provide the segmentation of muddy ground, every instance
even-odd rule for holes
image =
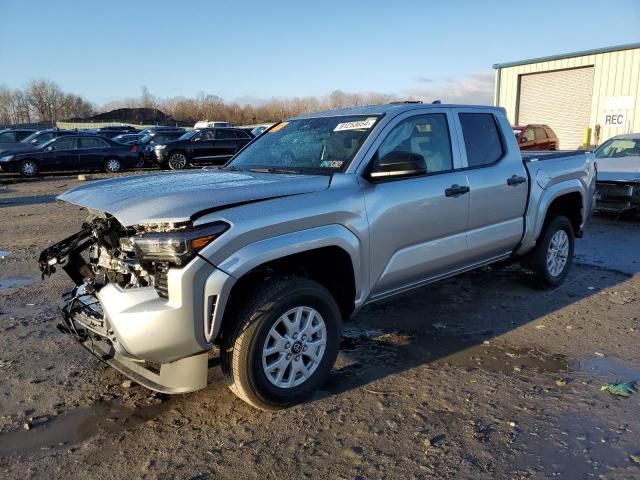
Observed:
[[[602,383],[640,380],[640,222],[636,219],[595,218],[577,248],[577,262],[563,287],[547,292],[533,291],[517,268],[479,270],[367,307],[347,326],[339,360],[328,383],[309,403],[273,414],[255,411],[230,393],[218,367],[211,368],[208,388],[192,394],[167,397],[134,385],[128,387],[123,376],[100,363],[56,329],[61,292],[71,285],[62,272],[42,283],[35,260],[42,248],[76,231],[85,216],[79,208],[54,202],[54,196],[77,183],[72,177],[55,177],[47,180],[0,185],[0,251],[0,283],[0,478],[185,478],[212,479],[319,478],[323,479],[388,478],[640,478],[640,466],[630,456],[640,454],[640,393],[621,399],[599,390]]]

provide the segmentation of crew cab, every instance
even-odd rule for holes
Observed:
[[[207,128],[191,131],[186,133],[176,140],[156,144],[154,151],[155,157],[160,167],[167,167],[173,170],[183,169],[190,164],[211,164],[222,165],[253,139],[249,134],[238,128],[222,128]]]
[[[521,154],[503,108],[406,103],[353,108],[300,116],[278,123],[248,145],[222,168],[112,179],[72,188],[58,199],[87,208],[89,216],[82,230],[43,251],[39,259],[43,274],[50,274],[60,265],[76,284],[67,294],[60,329],[121,372],[150,389],[168,393],[188,392],[206,387],[209,350],[220,346],[221,364],[231,390],[248,403],[262,409],[280,409],[305,400],[325,381],[336,359],[343,326],[362,306],[465,271],[498,262],[519,261],[538,288],[555,288],[562,283],[571,267],[575,238],[580,236],[593,207],[595,184],[594,156],[588,152]]]

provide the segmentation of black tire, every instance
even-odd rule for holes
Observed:
[[[181,170],[187,167],[188,162],[188,158],[185,152],[181,151],[175,151],[170,154],[168,158],[168,167],[172,170]]]
[[[139,169],[140,169],[144,168],[145,164],[145,162],[144,157],[140,156],[138,157],[138,161],[134,166],[134,168]]]
[[[535,248],[524,257],[521,262],[524,268],[529,271],[531,280],[534,287],[541,289],[546,289],[555,288],[562,284],[566,277],[570,269],[573,259],[575,238],[573,226],[567,217],[563,216],[553,216],[546,222],[539,240]],[[551,271],[548,261],[548,255],[554,255],[550,250],[552,240],[556,233],[563,231],[566,235],[568,250],[565,262],[561,269],[555,272]],[[561,238],[563,234],[558,234]]]
[[[222,332],[222,368],[230,388],[237,396],[254,407],[264,410],[276,410],[289,407],[302,402],[324,383],[329,374],[337,356],[342,329],[341,315],[337,303],[327,289],[314,281],[301,277],[277,277],[262,283],[246,300],[245,307],[238,312],[228,332]],[[288,372],[289,381],[299,377],[294,365],[300,366],[307,359],[310,363],[303,365],[307,373],[311,364],[312,370],[307,379],[298,385],[281,388],[276,383],[276,379],[269,380],[263,364],[263,358],[272,327],[285,324],[281,320],[284,314],[300,308],[313,309],[321,318],[325,327],[323,333],[326,343],[320,359],[315,368],[306,353],[300,353],[302,347],[307,353],[307,346],[301,347],[303,337],[301,333],[306,329],[301,329],[300,337],[284,335],[282,341],[287,341],[288,365],[283,368],[283,376]],[[284,354],[274,353],[283,360]],[[306,325],[310,324],[308,315]],[[308,337],[310,343],[315,341]]]
[[[120,160],[118,158],[112,157],[110,158],[105,159],[104,163],[103,168],[106,173],[116,173],[120,172],[122,168],[122,164]]]
[[[19,172],[23,177],[28,178],[32,178],[38,175],[39,171],[39,165],[35,160],[29,159],[21,161],[18,168]]]

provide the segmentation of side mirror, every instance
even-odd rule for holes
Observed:
[[[426,174],[427,170],[426,161],[422,155],[403,151],[392,151],[381,158],[377,158],[374,162],[372,171],[370,172],[369,177],[374,180],[389,178],[400,178],[418,176]]]
[[[529,141],[527,137],[522,137],[520,141],[520,143],[525,143]]]
[[[53,151],[55,150],[54,146],[48,146],[46,149],[46,151]]]
[[[194,142],[198,142],[202,140],[202,138],[200,137],[194,137],[192,141]]]

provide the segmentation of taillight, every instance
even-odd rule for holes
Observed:
[[[130,152],[133,153],[137,152],[137,146],[133,145],[135,146],[133,146],[130,148]]]

